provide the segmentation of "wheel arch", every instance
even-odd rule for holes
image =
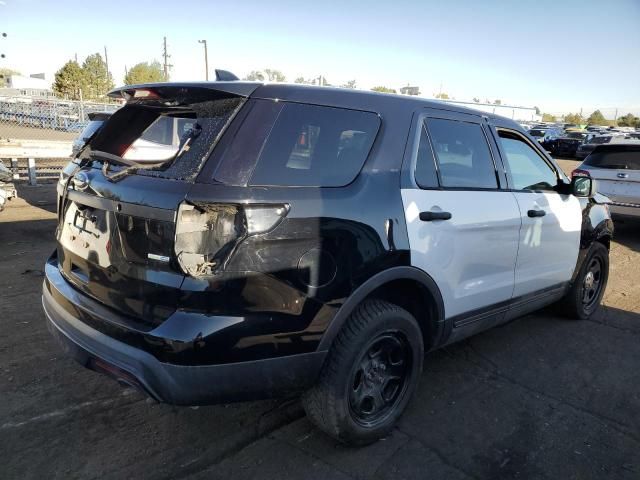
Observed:
[[[340,308],[330,323],[321,340],[318,350],[328,350],[337,336],[340,330],[351,314],[361,303],[369,298],[376,298],[388,301],[408,310],[416,319],[422,332],[426,351],[442,344],[449,333],[446,328],[444,306],[441,293],[434,280],[425,272],[415,267],[407,266],[400,266],[388,269],[373,276],[357,288],[348,298]]]

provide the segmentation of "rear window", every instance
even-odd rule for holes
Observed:
[[[608,136],[602,136],[600,137],[595,137],[590,140],[589,143],[594,144],[602,144],[609,143],[612,137]]]
[[[214,177],[216,181],[232,185],[337,187],[346,185],[353,181],[361,169],[371,148],[380,124],[379,117],[374,113],[339,108],[255,99],[247,116],[232,140],[223,150]]]
[[[131,174],[146,175],[172,179],[191,180],[195,177],[212,151],[225,127],[244,102],[243,98],[208,89],[175,89],[175,97],[170,96],[174,91],[168,87],[162,91],[167,94],[162,98],[130,102],[115,112],[92,139],[82,155],[98,163],[109,162],[111,171],[117,172],[125,168],[115,162],[108,160],[108,155],[135,163],[136,167],[128,170]]]
[[[598,168],[619,169],[623,169],[640,170],[640,150],[636,151],[627,151],[605,152],[595,152],[588,156],[584,163],[586,165]]]
[[[542,137],[545,135],[545,131],[543,130],[538,130],[534,129],[529,131],[529,134],[534,137]]]

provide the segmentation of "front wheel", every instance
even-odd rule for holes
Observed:
[[[371,443],[388,434],[407,405],[419,380],[422,367],[424,352],[422,333],[414,317],[407,311],[395,305],[379,300],[369,300],[360,305],[348,319],[332,345],[316,385],[303,396],[303,405],[310,420],[326,433],[345,443],[359,445]]]
[[[568,316],[572,318],[585,319],[589,318],[599,307],[607,284],[609,269],[609,253],[606,247],[599,242],[595,242],[592,246],[574,282],[566,296],[561,301],[561,305],[564,312]]]

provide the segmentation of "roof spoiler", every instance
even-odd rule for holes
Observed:
[[[180,90],[211,90],[225,93],[237,96],[247,97],[263,83],[238,81],[237,77],[229,72],[221,71],[216,70],[216,81],[212,82],[177,82],[155,83],[131,85],[122,86],[112,90],[107,94],[110,98],[130,100],[134,98],[139,99],[167,98],[171,96],[173,92]],[[218,80],[218,78],[227,78],[230,80]]]

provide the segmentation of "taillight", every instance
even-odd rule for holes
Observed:
[[[286,204],[249,204],[245,205],[227,204],[200,204],[182,203],[178,208],[176,228],[175,251],[178,262],[184,273],[194,276],[203,276],[216,274],[223,270],[240,244],[248,237],[267,233],[276,228],[288,213],[290,207]]]
[[[586,170],[580,169],[574,169],[571,173],[571,177],[590,177],[590,172]]]

